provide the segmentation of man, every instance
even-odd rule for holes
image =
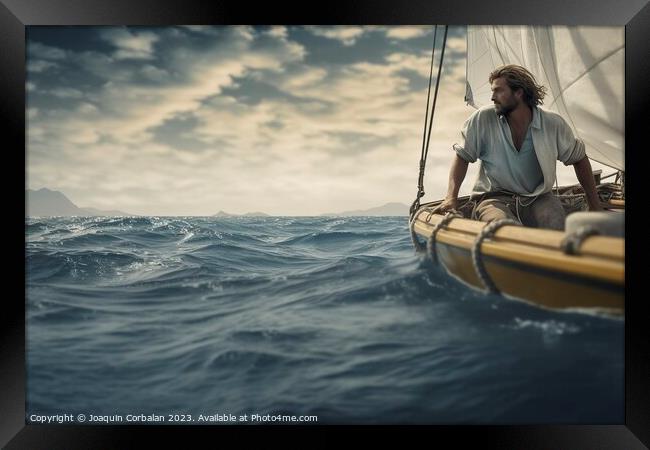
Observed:
[[[499,219],[509,218],[528,226],[564,230],[565,213],[560,202],[551,192],[556,178],[556,161],[560,160],[566,165],[573,165],[577,177],[585,192],[590,210],[602,210],[597,193],[591,166],[585,152],[584,143],[573,135],[572,130],[560,115],[538,108],[543,102],[545,88],[537,84],[532,74],[522,66],[507,65],[496,69],[489,76],[494,104],[478,109],[465,123],[462,131],[463,145],[454,144],[456,154],[451,166],[447,196],[438,209],[438,213],[457,208],[459,190],[467,171],[468,164],[480,159],[481,165],[473,196],[478,196],[476,214],[479,220],[488,222]]]

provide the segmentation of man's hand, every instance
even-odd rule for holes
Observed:
[[[461,185],[466,173],[469,163],[456,154],[453,160],[449,175],[449,183],[446,197],[441,204],[434,208],[434,213],[444,213],[453,210],[457,210],[458,206],[458,193]]]
[[[434,209],[435,214],[436,213],[443,213],[447,212],[451,210],[457,210],[458,205],[458,201],[457,197],[448,197],[439,205]]]

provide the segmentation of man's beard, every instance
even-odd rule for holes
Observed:
[[[510,112],[511,112],[517,107],[516,103],[512,102],[513,103],[505,104],[495,104],[497,114],[503,116],[508,116]]]

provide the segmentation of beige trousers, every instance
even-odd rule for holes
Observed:
[[[525,226],[560,230],[564,229],[566,214],[560,202],[551,191],[534,198],[505,193],[484,195],[479,197],[476,212],[477,220],[488,222],[506,218],[515,220]]]

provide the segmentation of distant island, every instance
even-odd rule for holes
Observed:
[[[346,211],[338,213],[331,213],[321,214],[321,216],[409,216],[409,207],[403,203],[392,202],[381,206],[364,210],[358,210]]]
[[[372,208],[364,210],[355,210],[336,213],[327,213],[319,215],[323,217],[350,216],[408,216],[409,207],[405,204],[393,202],[394,203],[388,203],[382,206]],[[251,212],[243,214],[231,214],[223,211],[220,211],[211,217],[269,217],[269,214],[261,212]]]
[[[138,216],[131,214],[116,210],[104,210],[88,207],[78,207],[65,196],[62,192],[43,188],[36,190],[26,189],[26,217],[53,216]]]
[[[138,215],[116,210],[103,210],[91,207],[78,207],[60,191],[42,188],[37,190],[26,189],[26,217],[69,216],[134,216]],[[381,206],[363,210],[355,210],[323,214],[319,216],[408,216],[409,207],[405,204],[393,202]],[[250,212],[243,214],[233,214],[221,210],[211,216],[220,218],[233,217],[269,217],[269,214],[262,212]]]

